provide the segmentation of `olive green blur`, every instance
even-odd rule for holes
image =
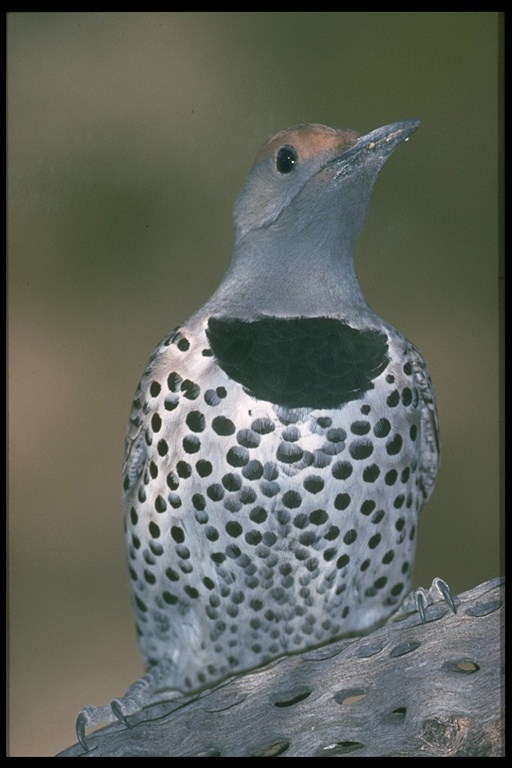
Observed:
[[[365,295],[377,312],[418,346],[428,362],[437,394],[443,453],[437,488],[420,521],[414,584],[429,586],[433,576],[442,576],[457,593],[501,573],[499,510],[499,192],[500,14],[493,12],[467,13],[11,13],[7,16],[9,552],[9,754],[50,756],[74,742],[74,716],[84,704],[103,704],[121,693],[142,673],[130,603],[122,526],[121,475],[125,429],[132,397],[149,355],[161,337],[203,304],[216,287],[230,259],[232,205],[261,145],[273,132],[305,121],[366,132],[397,120],[419,118],[422,126],[389,160],[377,181],[367,222],[356,251],[356,270]]]

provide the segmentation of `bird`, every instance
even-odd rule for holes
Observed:
[[[427,367],[420,351],[367,304],[354,269],[354,246],[365,220],[375,180],[386,161],[419,128],[418,120],[402,120],[366,133],[309,123],[278,132],[262,146],[234,207],[234,246],[230,264],[218,288],[197,312],[161,340],[150,358],[135,395],[127,432],[124,471],[125,530],[132,598],[139,645],[148,674],[107,707],[85,707],[77,717],[77,735],[85,746],[85,728],[113,715],[128,725],[127,715],[144,704],[173,694],[199,691],[229,676],[260,667],[275,658],[325,644],[341,637],[366,633],[395,613],[410,591],[420,512],[432,494],[439,465],[440,445],[435,397]],[[454,606],[446,583],[437,578],[431,589]],[[431,592],[416,591],[416,604],[423,616]]]

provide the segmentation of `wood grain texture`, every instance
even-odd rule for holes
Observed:
[[[504,755],[504,654],[504,579],[496,578],[456,597],[457,613],[453,615],[443,602],[428,607],[426,624],[420,624],[417,613],[389,623],[367,636],[343,640],[316,650],[281,659],[257,671],[237,677],[194,697],[185,697],[151,707],[130,718],[131,729],[115,723],[88,736],[89,752],[85,753],[78,744],[67,749],[58,756],[278,756],[300,756],[495,757]]]

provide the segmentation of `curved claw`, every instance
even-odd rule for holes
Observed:
[[[433,579],[431,587],[427,590],[420,588],[414,591],[414,601],[422,623],[426,623],[426,608],[435,601],[440,599],[445,601],[455,615],[457,609],[453,595],[448,585],[443,579],[437,577]]]
[[[447,604],[448,604],[453,613],[456,614],[457,608],[452,594],[448,584],[440,578],[436,578],[433,583],[439,591]]]
[[[113,712],[117,719],[127,728],[132,728],[132,726],[126,717],[122,710],[121,704],[120,700],[116,698],[117,699],[113,699],[110,705]]]
[[[81,710],[77,716],[75,728],[76,732],[77,738],[84,751],[88,752],[89,750],[85,734],[85,730],[88,722],[87,715],[85,711]]]
[[[421,623],[426,623],[426,610],[428,603],[424,590],[418,589],[415,594],[415,600],[420,617]]]
[[[87,741],[86,733],[86,729],[95,727],[104,724],[113,723],[118,714],[113,711],[112,705],[96,706],[89,705],[82,708],[77,717],[75,726],[77,738],[84,751],[89,752],[90,748]]]
[[[86,752],[90,751],[86,736],[86,728],[91,728],[102,724],[106,724],[118,721],[126,728],[133,728],[126,716],[136,713],[144,707],[161,699],[162,694],[158,689],[163,683],[165,684],[173,669],[175,663],[170,659],[164,659],[156,665],[143,677],[133,683],[128,689],[124,697],[114,698],[109,705],[99,706],[86,706],[79,712],[76,722],[76,733],[79,743]],[[172,693],[172,688],[164,685],[164,697],[168,698]]]

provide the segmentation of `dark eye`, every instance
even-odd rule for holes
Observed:
[[[297,163],[298,159],[297,152],[293,146],[289,145],[285,145],[278,150],[276,158],[276,166],[278,171],[283,174],[287,174],[293,171]]]

